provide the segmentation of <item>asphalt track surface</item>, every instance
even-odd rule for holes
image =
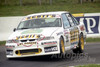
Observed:
[[[74,66],[78,65],[93,64],[100,64],[100,43],[89,43],[85,45],[85,50],[83,54],[77,54],[77,55],[72,53],[72,51],[67,51],[67,52],[66,56],[62,56],[64,57],[60,56],[53,55],[51,56],[43,56],[33,57],[21,58],[8,60],[6,57],[5,51],[5,47],[4,46],[0,46],[0,67],[63,67]]]

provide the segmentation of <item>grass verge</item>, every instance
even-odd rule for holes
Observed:
[[[77,66],[74,67],[100,67],[100,65],[94,64],[90,64],[89,65]]]
[[[100,42],[100,38],[88,38],[87,37],[86,42]],[[0,41],[0,45],[5,45],[6,41]]]
[[[11,1],[7,4],[9,5],[0,5],[0,16],[24,16],[30,14],[42,12],[57,11],[68,11],[72,13],[81,13],[79,12],[84,13],[99,13],[100,11],[100,1],[92,2],[94,3],[88,2],[84,2],[86,3],[81,4],[77,2],[75,1],[77,0],[55,0],[53,3],[53,5],[49,5],[48,3],[44,3],[41,5],[36,4],[36,2],[33,3],[35,4],[30,4],[34,2],[30,2],[28,5],[28,2],[24,2],[23,5],[24,6],[21,6],[14,4],[16,2]],[[13,3],[10,3],[11,2]],[[13,4],[15,5],[12,5]]]
[[[86,42],[100,42],[100,38],[88,38],[87,37]]]
[[[0,46],[3,45],[5,45],[6,41],[0,41]]]

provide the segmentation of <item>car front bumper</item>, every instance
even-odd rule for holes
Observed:
[[[60,52],[59,45],[59,41],[54,41],[50,40],[48,41],[42,41],[33,45],[29,46],[19,45],[21,46],[9,47],[11,48],[7,47],[6,48],[6,57],[8,58],[12,58],[23,57],[36,56],[46,55],[59,54]],[[11,43],[7,44],[9,43],[6,43],[6,47],[8,45],[17,45],[17,43],[9,44]],[[54,42],[54,43],[53,44],[53,42]],[[44,44],[43,45],[43,43],[44,43]]]

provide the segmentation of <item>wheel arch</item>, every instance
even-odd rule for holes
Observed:
[[[79,37],[79,39],[82,35],[83,37],[83,32],[80,32]]]

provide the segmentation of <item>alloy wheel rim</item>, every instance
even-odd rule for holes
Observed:
[[[62,39],[61,41],[61,46],[63,54],[65,50],[64,46],[64,43]]]

